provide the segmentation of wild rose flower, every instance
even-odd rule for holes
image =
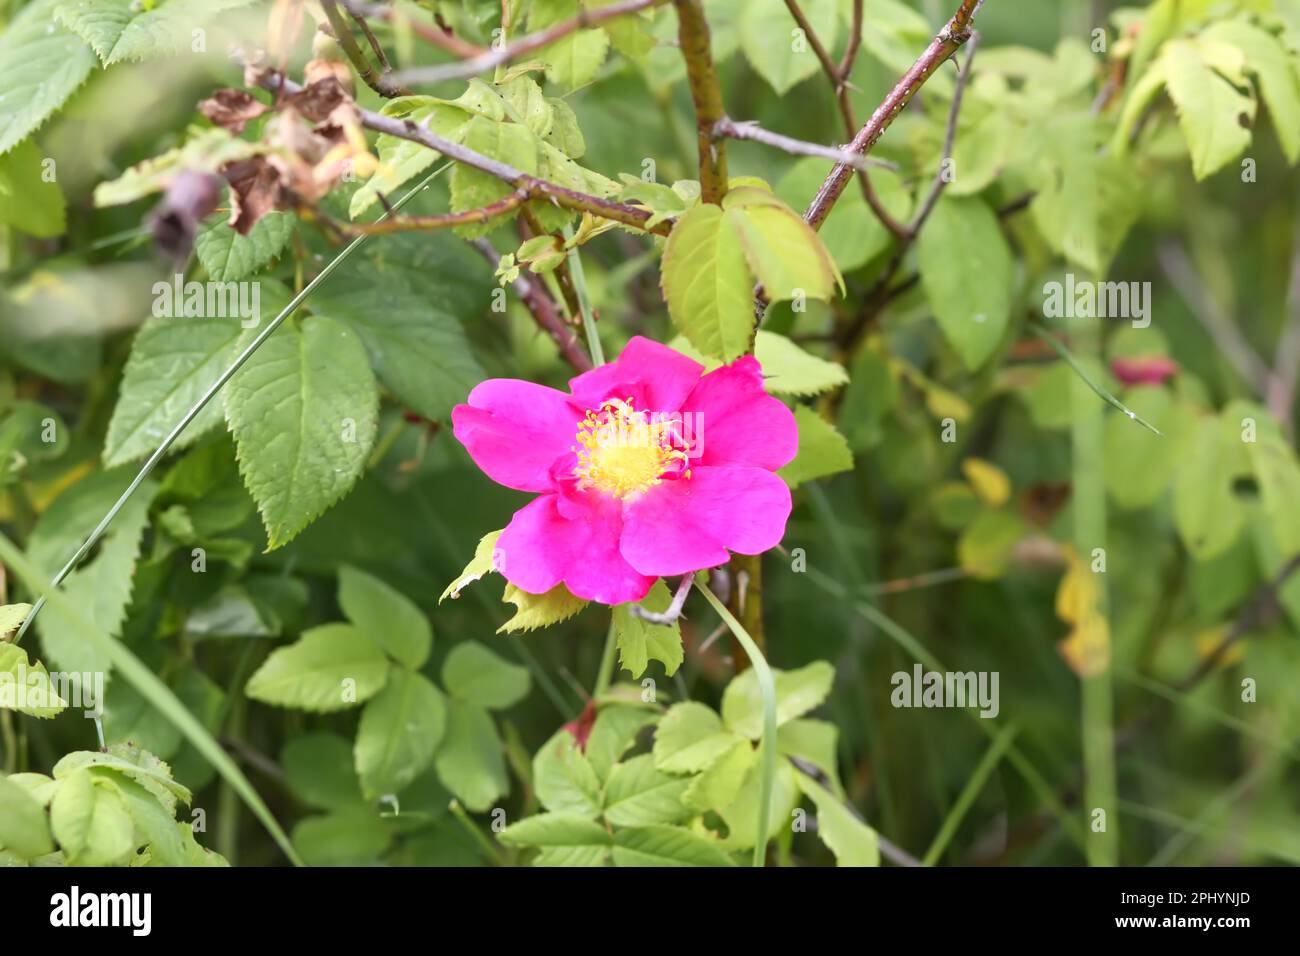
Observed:
[[[562,582],[575,596],[611,605],[641,600],[658,577],[683,574],[723,564],[732,552],[758,555],[779,543],[791,510],[791,492],[775,471],[794,458],[798,443],[795,419],[787,407],[764,391],[760,364],[750,355],[706,374],[700,364],[666,346],[636,336],[614,362],[572,378],[569,393],[521,380],[494,379],[481,382],[452,413],[453,432],[480,468],[499,485],[540,495],[517,512],[498,540],[499,569],[509,582],[527,593],[543,594]]]

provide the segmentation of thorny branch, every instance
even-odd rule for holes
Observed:
[[[874,166],[897,171],[897,166],[887,161],[866,157],[837,148],[800,140],[764,129],[754,121],[737,121],[725,116],[715,124],[713,132],[715,139],[725,137],[740,140],[750,140],[774,147],[792,154],[827,158],[859,170]]]
[[[863,127],[858,131],[849,147],[852,151],[867,154],[919,89],[972,35],[972,19],[984,0],[963,0],[955,14],[913,65],[894,86]],[[815,229],[820,228],[844,189],[853,172],[850,167],[839,165],[832,170],[803,216]]]
[[[842,60],[838,65],[834,63],[819,37],[796,0],[786,0],[786,5],[795,21],[803,31],[809,44],[831,83],[846,135],[852,139],[858,127],[850,97],[850,85],[848,81],[860,46],[864,0],[855,0],[849,42]],[[865,200],[878,219],[889,231],[898,236],[904,235],[904,228],[883,205],[875,191],[865,167],[855,165]]]

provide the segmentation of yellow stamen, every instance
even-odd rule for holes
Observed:
[[[660,483],[665,473],[687,459],[686,451],[672,447],[672,421],[658,420],[645,411],[636,410],[630,397],[626,399],[608,399],[597,409],[589,410],[578,426],[574,449],[579,461],[574,470],[584,488],[594,488],[619,498],[628,498]]]

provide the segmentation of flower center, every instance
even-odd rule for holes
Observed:
[[[689,470],[683,471],[688,453],[673,446],[676,422],[633,408],[632,399],[608,399],[597,409],[588,410],[584,419],[578,426],[574,450],[579,460],[574,472],[583,488],[594,488],[619,498],[626,498],[646,490],[659,483],[668,472],[681,473],[689,479]]]

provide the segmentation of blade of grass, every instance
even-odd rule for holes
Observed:
[[[568,253],[568,263],[574,286],[578,299],[587,344],[594,365],[598,367],[604,364],[605,360],[594,317],[590,304],[590,299],[578,247],[574,246]],[[564,233],[566,240],[572,239],[573,232],[571,227],[565,226]]]
[[[1095,382],[1082,367],[1065,345],[1046,330],[1037,325],[1030,323],[1031,330],[1049,344],[1091,390],[1105,401],[1133,420],[1157,435],[1163,437],[1162,433],[1153,425],[1138,415],[1122,403],[1115,396]]]
[[[934,866],[957,831],[966,814],[984,787],[988,779],[1018,732],[1018,727],[1013,723],[1009,723],[996,735],[948,814],[922,860],[923,866]]]
[[[160,679],[124,644],[105,633],[76,604],[55,589],[49,593],[49,600],[69,620],[84,639],[98,648],[112,663],[117,672],[129,683],[191,743],[242,799],[295,866],[304,865],[288,838],[264,802],[236,764],[204,726]],[[47,578],[8,537],[0,532],[0,560],[17,572],[29,587],[36,588]]]
[[[763,704],[759,805],[756,834],[752,866],[760,867],[764,866],[771,807],[771,797],[775,780],[777,762],[776,739],[776,697],[774,677],[762,652],[748,632],[709,588],[706,573],[697,574],[696,586],[719,615],[745,650],[755,673]]]

